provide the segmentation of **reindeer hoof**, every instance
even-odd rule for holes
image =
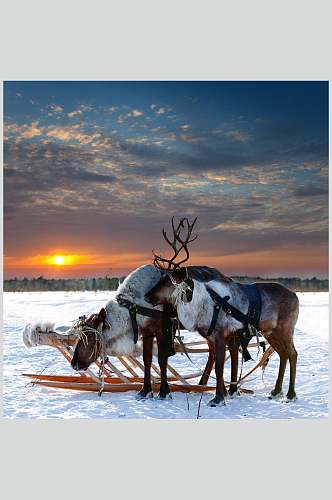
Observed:
[[[209,401],[208,406],[212,407],[221,406],[225,406],[226,404],[224,398],[223,398],[219,396],[215,396],[212,400]]]
[[[235,390],[237,391],[231,392],[229,390],[228,394],[231,399],[235,398],[236,397],[241,396],[240,390]]]
[[[153,398],[153,393],[152,391],[145,393],[143,390],[138,393],[137,392],[136,396],[135,396],[137,400],[142,400],[149,399]]]
[[[284,397],[284,401],[285,403],[294,402],[297,400],[297,397],[295,393],[293,394],[287,394],[285,398]]]
[[[283,396],[283,392],[281,391],[276,393],[274,390],[268,395],[268,399],[272,400],[277,399],[281,399]]]
[[[159,393],[157,397],[158,400],[160,400],[173,399],[171,394],[170,393],[166,394],[161,394]]]

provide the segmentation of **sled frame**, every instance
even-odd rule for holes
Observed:
[[[101,364],[98,360],[93,363],[98,368],[99,376],[90,368],[73,376],[25,373],[21,375],[32,379],[31,384],[50,388],[97,392],[116,392],[139,391],[142,387],[144,379],[144,366],[138,357],[127,355],[108,356],[107,363]],[[215,385],[199,385],[196,379],[202,376],[203,370],[199,369],[188,374],[182,375],[168,362],[168,381],[171,392],[191,392],[198,393],[210,391],[215,391]],[[39,333],[37,345],[48,345],[56,348],[70,364],[78,338],[76,336],[61,334],[57,332]],[[265,369],[270,358],[274,352],[273,348],[264,340],[265,350],[252,368],[241,375],[238,384],[239,392],[254,394],[253,390],[242,386],[248,382],[248,377],[260,368]],[[184,342],[185,349],[191,357],[198,353],[209,353],[209,348],[205,339]],[[153,362],[151,378],[153,392],[158,392],[160,388],[160,370]],[[184,354],[184,349],[179,343],[175,342],[176,355]],[[248,347],[252,348],[262,346],[262,342],[251,342]],[[114,364],[113,358],[122,366],[121,370]],[[225,361],[231,358],[227,350]],[[225,386],[229,389],[229,381]]]

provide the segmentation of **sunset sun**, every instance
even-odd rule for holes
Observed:
[[[55,257],[54,255],[53,262],[55,265],[59,265],[59,266],[64,264],[65,263],[65,259],[64,257],[60,255],[56,255]]]
[[[68,266],[72,266],[90,263],[89,257],[84,255],[72,254],[65,254],[55,253],[52,255],[46,256],[41,260],[46,264],[57,267]]]

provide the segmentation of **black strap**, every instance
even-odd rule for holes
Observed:
[[[247,315],[243,313],[229,303],[230,297],[228,296],[222,297],[210,287],[206,285],[206,288],[213,301],[215,304],[215,309],[218,305],[219,307],[217,316],[221,307],[226,314],[230,315],[241,323],[246,324],[248,323],[248,319]]]
[[[164,306],[164,311],[148,308],[136,304],[119,295],[116,299],[120,306],[127,308],[130,316],[134,337],[134,343],[136,344],[138,340],[138,327],[136,315],[138,314],[149,317],[154,318],[158,318],[162,320],[163,330],[165,334],[169,339],[169,355],[175,354],[173,343],[173,336],[171,322],[171,318],[177,317],[175,309],[170,304],[169,308]]]
[[[243,358],[244,362],[246,362],[250,360],[252,360],[252,358],[248,350],[248,345],[252,337],[247,335],[248,331],[247,326],[241,329],[240,329],[235,332],[239,345],[241,345]]]
[[[168,353],[168,357],[172,356],[176,354],[174,344],[175,329],[174,318],[174,307],[170,304],[166,304],[163,306],[162,317],[162,337],[160,341],[163,347],[163,351]]]
[[[138,340],[138,327],[136,315],[136,311],[132,308],[129,309],[130,320],[131,318],[132,327],[134,335],[134,343],[136,344]]]
[[[124,298],[123,296],[119,295],[116,299],[120,306],[126,307],[129,310],[134,310],[136,313],[144,316],[158,318],[162,319],[163,313],[164,312],[156,309],[147,308],[143,306],[138,305]]]
[[[213,332],[215,328],[217,321],[221,305],[221,304],[216,302],[209,291],[213,289],[209,289],[209,287],[207,287],[209,293],[214,302],[214,307],[212,319],[207,333],[208,338]]]
[[[242,285],[249,299],[249,307],[247,315],[247,322],[252,325],[257,329],[259,328],[259,322],[261,314],[261,306],[262,308],[261,299],[261,295],[258,288],[255,284],[246,284]]]
[[[248,314],[244,314],[228,302],[230,298],[229,296],[222,297],[210,287],[206,286],[208,292],[214,303],[214,310],[210,326],[207,333],[208,338],[212,334],[215,328],[221,307],[227,315],[228,314],[243,324],[243,328],[236,331],[240,343],[242,348],[244,362],[252,359],[247,347],[253,335],[248,328],[249,324],[258,330],[261,311],[261,297],[258,288],[253,284],[251,285],[243,285],[249,300]]]

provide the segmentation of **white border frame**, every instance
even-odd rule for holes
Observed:
[[[2,19],[2,80],[307,80],[331,80],[331,10],[329,1],[283,0],[277,2],[258,0],[232,2],[185,0],[163,2],[152,0],[114,2],[110,0],[59,2],[7,0]],[[1,436],[3,463],[3,480],[0,487],[5,498],[80,498],[121,495],[132,499],[140,496],[201,498],[210,496],[242,498],[326,498],[330,489],[328,467],[331,455],[331,416],[326,420],[274,421],[270,420],[128,421],[77,420],[65,421],[1,421]]]

